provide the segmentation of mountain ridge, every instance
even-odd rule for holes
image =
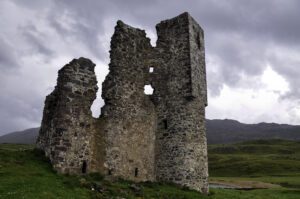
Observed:
[[[38,135],[39,129],[39,127],[35,127],[37,128],[32,128],[26,129],[22,131],[17,131],[5,134],[1,136],[0,137],[0,143],[8,143],[25,144],[34,144]]]
[[[207,135],[208,143],[211,144],[220,144],[233,143],[247,141],[262,139],[275,139],[296,140],[300,140],[300,125],[279,124],[275,123],[269,123],[263,122],[255,124],[246,124],[235,120],[225,119],[223,120],[218,119],[214,120],[206,120]]]

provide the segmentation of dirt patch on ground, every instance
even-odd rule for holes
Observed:
[[[259,189],[264,189],[277,188],[281,187],[280,185],[268,183],[256,181],[233,181],[227,180],[229,181],[221,180],[212,180],[214,181],[210,181],[210,186],[211,188],[215,188],[234,189],[246,190]]]

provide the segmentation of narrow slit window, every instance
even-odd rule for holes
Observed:
[[[87,162],[85,161],[83,161],[82,168],[82,172],[84,175],[87,171]]]
[[[144,93],[147,95],[152,95],[154,91],[154,90],[151,85],[145,85],[144,88]]]
[[[166,119],[164,120],[163,121],[164,129],[167,129],[168,128],[168,124]]]
[[[108,175],[112,175],[112,169],[109,169],[108,171]]]
[[[150,67],[149,69],[149,73],[153,73],[154,71],[154,67]]]
[[[196,42],[198,49],[201,49],[201,43],[200,36],[198,33],[196,37]]]
[[[137,177],[138,177],[138,168],[135,168],[135,171],[134,176]]]

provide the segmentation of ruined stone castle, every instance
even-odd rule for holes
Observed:
[[[135,181],[148,181],[173,182],[206,193],[208,192],[208,178],[207,149],[205,129],[205,108],[207,104],[204,40],[203,30],[187,12],[176,17],[161,22],[156,26],[158,38],[155,48],[151,46],[150,41],[144,30],[137,29],[118,21],[111,42],[109,73],[102,85],[102,97],[105,102],[99,118],[93,118],[90,108],[95,99],[98,88],[94,70],[95,64],[88,59],[84,58],[75,59],[59,70],[57,84],[53,92],[46,97],[42,123],[37,143],[37,147],[45,151],[55,170],[61,173],[79,174],[93,172],[99,172],[106,176],[118,177]],[[145,95],[144,90],[145,85],[151,85],[154,90],[152,95]]]

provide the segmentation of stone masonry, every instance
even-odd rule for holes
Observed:
[[[58,76],[57,85],[54,90],[46,99],[42,123],[37,143],[37,147],[45,151],[46,156],[50,158],[54,168],[61,173],[79,174],[93,172],[99,172],[106,176],[118,177],[135,181],[148,181],[171,182],[208,194],[208,177],[207,150],[205,128],[205,109],[207,105],[205,59],[203,30],[187,12],[176,17],[161,22],[156,26],[158,37],[156,47],[152,47],[144,30],[137,29],[118,21],[111,42],[109,73],[103,83],[102,94],[105,104],[101,110],[100,118],[93,118],[90,109],[93,102],[96,97],[97,83],[94,71],[95,65],[89,59],[83,58],[75,59],[61,69]],[[151,85],[154,90],[153,94],[146,95],[143,88],[147,85]]]
[[[61,173],[81,173],[83,169],[82,164],[89,165],[92,156],[91,145],[95,131],[94,129],[96,120],[92,116],[90,108],[96,97],[96,93],[98,89],[96,77],[94,71],[95,64],[89,60],[81,57],[80,59],[71,61],[71,62],[63,67],[58,73],[57,85],[52,93],[46,97],[46,98],[42,122],[37,143],[37,147],[45,151],[46,156],[50,158],[54,168]]]

